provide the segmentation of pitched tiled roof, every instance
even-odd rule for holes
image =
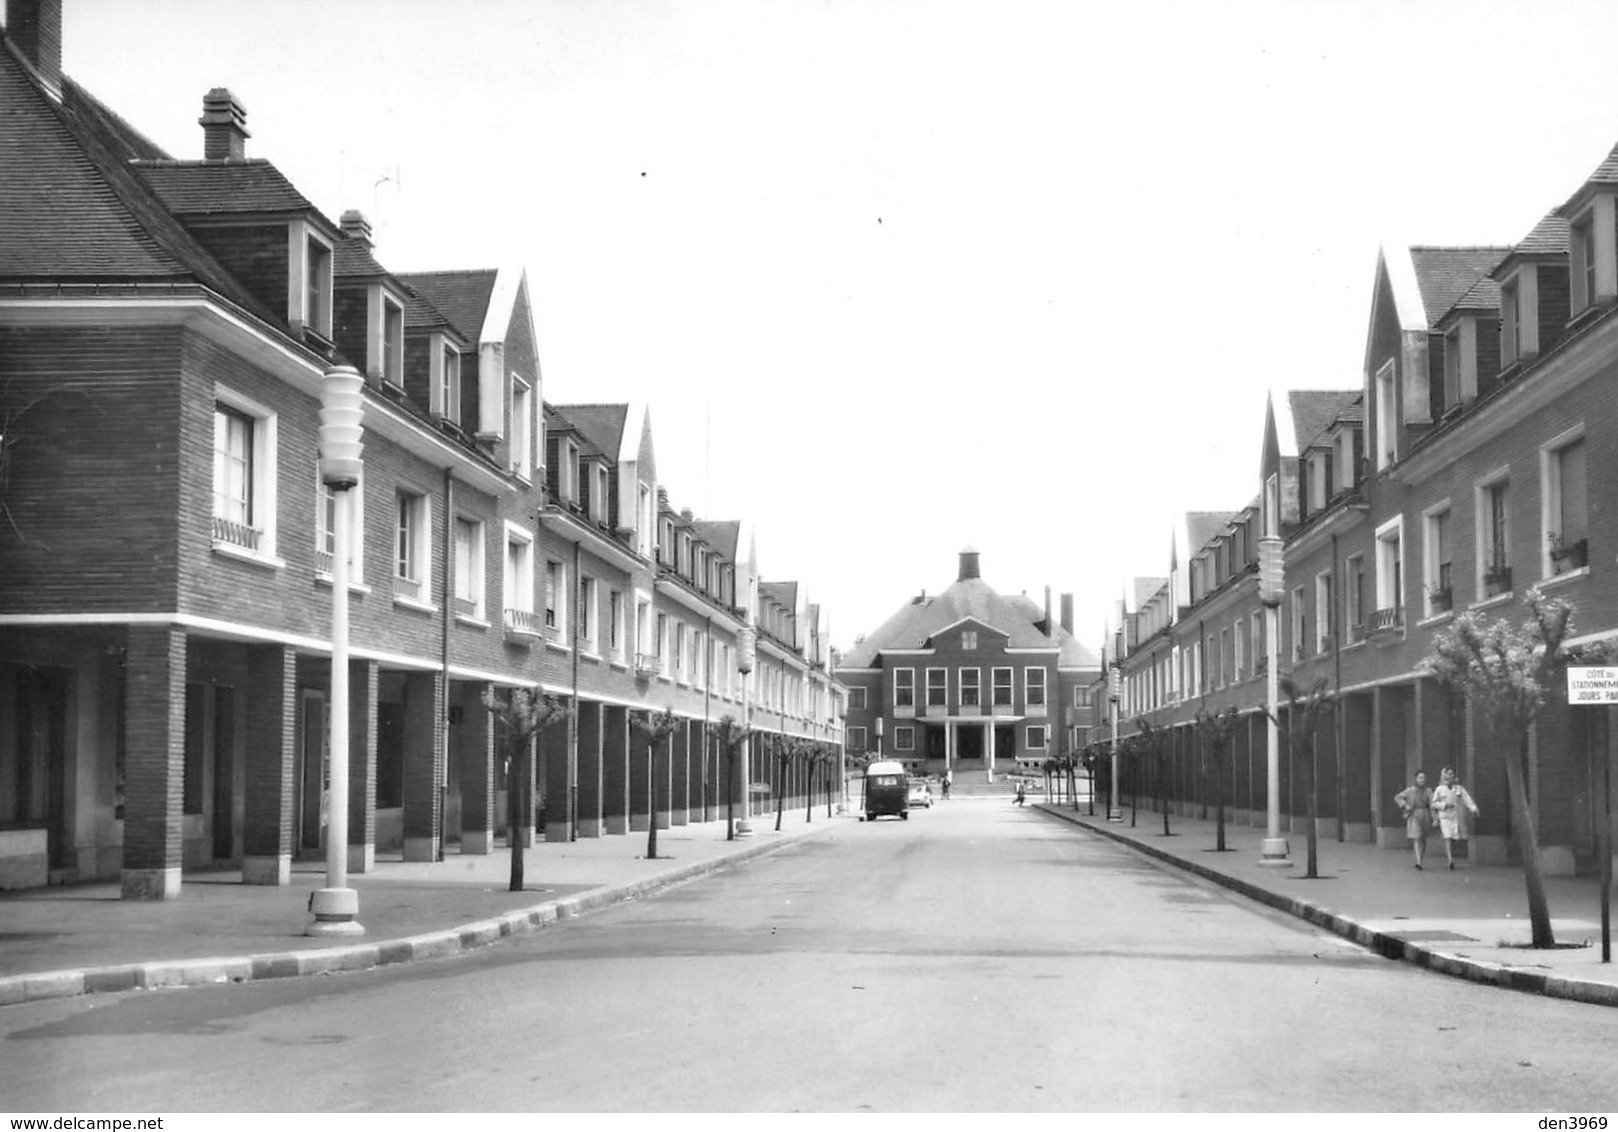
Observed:
[[[872,667],[881,650],[921,648],[936,632],[965,618],[970,617],[1008,636],[1010,647],[1047,647],[1053,643],[1038,631],[1016,599],[1002,597],[979,577],[956,581],[937,596],[912,599],[851,649],[843,662],[848,667]],[[1034,620],[1043,619],[1043,610],[1035,613]]]
[[[1235,519],[1239,512],[1188,512],[1186,516],[1186,529],[1190,545],[1186,549],[1188,556],[1194,556],[1225,529]]]
[[[1138,610],[1153,598],[1166,584],[1169,579],[1162,577],[1135,577],[1133,581],[1133,595],[1134,603],[1133,608]]]
[[[367,241],[344,237],[336,242],[333,258],[333,274],[338,277],[367,277],[390,274],[376,258],[372,247]]]
[[[319,210],[293,186],[279,170],[263,158],[225,161],[140,161],[133,165],[168,209],[179,215],[222,215],[248,213],[292,213],[320,215]],[[328,226],[337,227],[321,216]]]
[[[778,605],[787,610],[795,610],[798,582],[769,582],[761,581],[759,587],[761,595],[768,597]]]
[[[478,270],[409,273],[396,276],[400,281],[415,290],[447,318],[469,343],[479,343],[497,273],[492,269]]]
[[[1058,664],[1063,667],[1099,667],[1099,661],[1095,654],[1053,620],[1050,637],[1044,644],[1054,644],[1060,649]],[[1025,594],[1007,600],[1021,609],[1032,624],[1044,620],[1044,610]]]
[[[1289,391],[1288,396],[1291,408],[1299,453],[1324,436],[1341,412],[1361,396],[1359,390],[1331,390],[1327,391]]]
[[[1437,247],[1411,246],[1410,251],[1429,327],[1436,324],[1443,314],[1483,276],[1493,270],[1512,249],[1505,247]]]
[[[599,451],[614,462],[618,459],[628,412],[628,404],[584,404],[578,405],[552,406],[555,412],[566,420]]]
[[[692,524],[693,532],[725,559],[735,565],[740,526],[739,521],[721,521],[695,520]]]
[[[442,331],[463,348],[469,344],[458,328],[454,327],[444,315],[424,297],[413,289],[407,288],[407,296],[405,304],[405,325],[408,330]]]
[[[1534,228],[1513,250],[1515,255],[1554,255],[1567,253],[1570,245],[1570,222],[1553,212],[1542,218]]]
[[[1464,295],[1453,304],[1448,314],[1471,311],[1494,312],[1498,311],[1500,304],[1500,290],[1498,281],[1490,275],[1484,275]]]

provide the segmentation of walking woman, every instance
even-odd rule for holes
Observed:
[[[1416,870],[1423,870],[1426,841],[1432,827],[1432,801],[1433,793],[1427,786],[1424,772],[1418,770],[1414,777],[1414,784],[1397,794],[1394,799],[1405,819],[1407,836],[1414,853]]]
[[[1457,782],[1453,767],[1442,767],[1440,784],[1432,793],[1432,809],[1436,817],[1443,840],[1449,869],[1455,869],[1453,848],[1456,841],[1465,843],[1470,818],[1478,815],[1478,808],[1468,791]]]

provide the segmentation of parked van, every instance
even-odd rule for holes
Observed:
[[[864,820],[873,821],[880,815],[896,815],[908,821],[908,778],[903,764],[896,761],[878,761],[870,764],[866,769],[864,781]]]

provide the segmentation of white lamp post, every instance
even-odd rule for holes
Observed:
[[[735,835],[739,837],[751,835],[751,750],[753,739],[751,728],[752,701],[749,678],[755,667],[756,651],[756,632],[751,625],[744,625],[739,636],[738,669],[742,676],[743,714],[744,737],[740,753],[741,779],[743,786],[742,816],[736,821]]]
[[[1259,596],[1264,609],[1266,644],[1267,770],[1267,834],[1261,845],[1261,866],[1285,867],[1290,865],[1288,842],[1280,834],[1280,763],[1278,722],[1279,610],[1284,588],[1283,541],[1278,535],[1267,534],[1259,540]]]
[[[1122,822],[1122,817],[1118,793],[1119,760],[1118,741],[1118,720],[1121,680],[1119,667],[1116,663],[1108,668],[1108,695],[1111,707],[1111,760],[1110,764],[1108,822]]]
[[[334,494],[332,588],[332,638],[330,684],[330,777],[326,850],[327,870],[326,887],[313,892],[309,907],[315,918],[305,931],[310,936],[358,936],[365,930],[357,921],[358,906],[357,893],[348,887],[349,663],[348,617],[351,528],[346,492],[358,485],[362,464],[363,377],[352,367],[340,366],[328,371],[323,380],[319,434],[319,467],[322,480]]]

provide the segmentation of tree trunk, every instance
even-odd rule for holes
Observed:
[[[805,782],[806,810],[806,823],[812,822],[814,801],[813,795],[814,775],[815,768],[813,764],[808,764]]]
[[[521,892],[524,886],[524,850],[520,827],[521,823],[522,802],[521,787],[525,779],[521,748],[509,755],[507,762],[507,812],[508,838],[510,853],[509,892]]]
[[[780,831],[782,827],[782,823],[786,793],[787,768],[784,763],[778,763],[777,806],[775,830]]]
[[[649,787],[648,794],[648,845],[646,856],[648,860],[657,859],[657,801],[657,751],[658,741],[655,736],[648,736],[648,748]]]
[[[735,840],[735,777],[736,749],[733,745],[727,752],[727,776],[726,808],[727,816],[727,840]]]
[[[1304,744],[1306,748],[1303,761],[1306,769],[1307,828],[1306,832],[1307,858],[1306,879],[1318,879],[1318,837],[1317,833],[1318,801],[1316,785],[1317,779],[1315,764],[1315,736],[1311,733]]]
[[[1216,852],[1227,852],[1225,833],[1225,816],[1223,758],[1221,753],[1215,753],[1212,760],[1215,773],[1216,842]],[[1203,779],[1206,783],[1206,772]]]
[[[1169,792],[1167,788],[1166,757],[1160,753],[1157,762],[1157,776],[1159,780],[1158,788],[1163,809],[1163,836],[1171,836],[1169,805]]]
[[[1509,792],[1521,854],[1527,892],[1533,947],[1537,949],[1555,948],[1535,828],[1526,788],[1523,758],[1526,734],[1524,730],[1518,732],[1506,759]]]

